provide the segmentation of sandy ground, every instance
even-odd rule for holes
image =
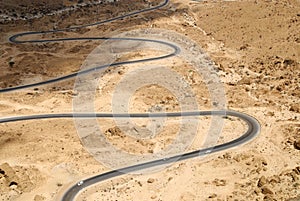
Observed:
[[[227,108],[247,113],[258,119],[262,127],[260,135],[249,144],[203,158],[198,158],[174,164],[166,169],[138,175],[128,175],[104,182],[88,189],[79,195],[78,200],[150,200],[159,201],[176,200],[181,201],[216,200],[300,200],[300,62],[300,2],[296,0],[270,1],[255,0],[241,1],[204,1],[172,0],[168,6],[160,10],[104,25],[66,32],[40,36],[44,38],[98,36],[107,36],[139,28],[160,28],[172,30],[185,35],[199,44],[216,64],[226,91]],[[83,146],[78,136],[72,119],[56,119],[0,124],[0,200],[32,200],[39,201],[56,199],[71,182],[110,170],[93,158]],[[6,39],[11,35],[18,32],[33,30],[46,30],[105,19],[149,6],[144,0],[134,3],[122,2],[85,8],[55,16],[46,16],[39,19],[12,21],[0,25],[1,34],[0,83],[1,88],[37,82],[78,71],[86,56],[101,43],[92,41],[36,44],[10,44]],[[41,87],[0,94],[0,105],[1,117],[34,114],[72,112],[72,99],[78,95],[73,89],[74,79]],[[175,119],[168,119],[165,127],[157,137],[150,140],[134,140],[133,136],[128,136],[111,121],[99,119],[107,139],[115,146],[129,153],[137,154],[152,153],[165,148],[174,138],[178,125]],[[134,95],[130,104],[130,111],[135,112],[159,111],[161,107],[166,111],[179,111],[178,101],[171,92],[154,84],[139,89]],[[116,69],[111,69],[103,75],[95,105],[99,112],[111,112],[111,104],[112,92],[116,84],[132,67],[124,67]],[[175,60],[170,66],[190,84],[197,95],[195,96],[202,109],[210,109],[210,101],[202,79],[187,65]],[[219,143],[238,137],[247,127],[236,118],[227,118]],[[194,150],[201,145],[201,134],[208,129],[210,118],[202,118],[197,136],[189,149]],[[128,55],[128,58],[143,58],[143,51],[137,54]],[[136,124],[144,126],[148,122],[144,120],[136,120]]]

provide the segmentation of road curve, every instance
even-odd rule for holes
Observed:
[[[95,184],[124,174],[157,166],[164,165],[179,161],[185,160],[210,154],[221,151],[238,146],[250,141],[258,135],[260,131],[260,125],[258,121],[254,118],[246,114],[234,111],[227,111],[196,111],[192,112],[172,113],[144,113],[122,114],[102,113],[92,114],[94,113],[88,114],[90,113],[85,114],[81,113],[77,114],[72,113],[68,114],[48,114],[25,116],[4,118],[0,119],[0,123],[5,123],[21,121],[36,120],[44,119],[63,118],[129,118],[140,118],[159,117],[169,117],[192,116],[210,116],[214,115],[225,116],[230,116],[237,117],[244,121],[248,126],[248,130],[242,135],[238,138],[226,143],[207,148],[194,151],[170,157],[135,165],[112,171],[108,172],[92,177],[85,179],[70,187],[61,197],[61,201],[69,201],[74,199],[79,192],[88,187]]]
[[[195,111],[193,112],[167,113],[152,113],[118,114],[102,113],[92,114],[86,113],[48,114],[33,115],[29,116],[8,117],[0,119],[0,123],[5,123],[21,121],[61,118],[129,118],[140,118],[159,117],[201,116],[211,116],[215,115],[220,116],[232,116],[237,117],[247,123],[248,129],[245,133],[238,138],[226,143],[207,148],[178,155],[167,158],[164,158],[115,170],[85,179],[72,186],[62,195],[61,200],[66,201],[74,200],[77,195],[84,189],[99,182],[128,173],[153,167],[168,164],[175,162],[206,155],[235,147],[250,141],[260,133],[260,124],[256,119],[248,115],[234,111]],[[172,48],[173,52],[157,57],[145,59],[121,62],[108,65],[101,66],[83,71],[41,82],[8,88],[0,89],[0,93],[10,92],[27,88],[39,86],[72,78],[111,66],[119,66],[125,64],[130,64],[163,59],[174,56],[180,53],[180,48],[173,44],[162,41],[146,39],[122,38],[88,37],[82,38],[64,38],[40,40],[20,40],[19,38],[23,36],[30,36],[39,34],[60,32],[97,25],[99,25],[121,19],[142,13],[158,9],[168,4],[169,0],[166,0],[157,6],[139,11],[134,12],[121,16],[95,23],[79,26],[72,27],[64,29],[47,31],[27,32],[17,34],[9,38],[10,42],[15,43],[34,43],[53,42],[68,41],[91,40],[132,40],[163,44]]]

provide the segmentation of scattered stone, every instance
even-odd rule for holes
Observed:
[[[244,78],[237,83],[240,85],[250,85],[251,83],[251,79],[247,77]]]
[[[152,199],[156,199],[158,197],[156,195],[152,195],[151,198]]]
[[[300,175],[300,166],[299,166],[295,168],[294,171],[297,175]]]
[[[300,105],[298,104],[292,104],[290,107],[290,111],[300,113]]]
[[[275,194],[273,192],[269,187],[265,186],[263,187],[262,188],[262,193],[265,194]]]
[[[276,89],[276,90],[280,92],[284,89],[280,86],[277,86]]]
[[[254,171],[259,174],[261,174],[259,173],[263,170],[261,169],[263,168],[259,167]]]
[[[296,173],[294,171],[290,173],[289,172],[289,176],[292,178],[293,182],[295,182],[299,181],[299,179]]]
[[[264,166],[267,166],[267,161],[265,160],[263,160],[262,163]]]
[[[78,95],[78,92],[77,91],[69,90],[65,90],[58,93],[60,93],[66,95],[68,95],[74,97]]]
[[[216,179],[212,182],[212,183],[217,186],[225,186],[226,184],[226,180],[220,179],[222,180]]]
[[[17,189],[18,186],[14,184],[13,185],[9,185],[10,189],[14,189],[13,190]]]
[[[34,198],[34,201],[44,201],[46,198],[44,196],[40,195],[36,195]]]
[[[109,128],[105,133],[110,135],[111,136],[118,136],[122,138],[126,137],[125,136],[122,132],[120,128],[118,127],[112,127],[114,128]]]
[[[249,44],[245,44],[243,45],[238,49],[241,50],[247,50],[249,46]]]
[[[257,196],[258,195],[261,193],[261,189],[257,187],[255,187],[254,192]]]
[[[12,68],[14,66],[15,62],[13,61],[9,61],[9,66]]]
[[[265,176],[262,176],[259,180],[257,186],[260,187],[261,187],[268,183],[268,182]]]
[[[7,186],[9,186],[17,184],[16,180],[17,182],[19,179],[15,173],[14,169],[7,163],[5,163],[0,165],[0,169],[4,176],[7,184]]]
[[[270,178],[269,177],[269,182],[273,184],[281,183],[280,182],[281,180],[279,176],[275,175],[273,176]]]
[[[274,201],[274,199],[267,195],[267,196],[264,197],[264,201]]]
[[[300,150],[300,140],[296,140],[294,143],[294,148],[298,150]]]
[[[155,180],[153,178],[149,178],[147,181],[147,183],[154,183]]]
[[[231,153],[225,153],[223,156],[224,159],[231,159],[233,157],[229,154]]]
[[[152,153],[150,154],[154,153],[154,150],[153,149],[149,149],[148,152],[148,153]]]
[[[13,181],[11,183],[10,181],[9,187],[16,186],[18,185],[17,182]]]
[[[268,111],[266,115],[269,116],[274,116],[276,114],[273,112],[269,111],[269,113]]]
[[[213,194],[208,197],[209,198],[216,198],[217,196],[217,194]]]
[[[285,66],[291,65],[295,63],[297,63],[293,60],[288,58],[284,60],[283,63]]]
[[[286,200],[288,201],[299,201],[300,199],[300,195],[294,198],[290,198]]]
[[[60,187],[64,184],[61,183],[57,183],[57,186]]]

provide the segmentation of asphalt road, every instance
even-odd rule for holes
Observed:
[[[192,112],[172,113],[156,113],[150,115],[146,113],[132,114],[105,114],[101,113],[97,114],[77,114],[73,113],[65,114],[47,114],[26,116],[10,117],[5,117],[0,119],[0,123],[7,123],[11,122],[22,121],[60,118],[120,118],[137,118],[162,117],[197,116],[211,116],[215,115],[222,116],[232,116],[237,117],[246,122],[248,126],[248,130],[238,138],[226,143],[203,149],[166,158],[164,158],[115,170],[94,176],[78,182],[72,186],[62,195],[61,200],[66,201],[74,200],[76,196],[84,189],[99,182],[113,178],[121,175],[139,170],[147,169],[152,167],[164,165],[188,159],[206,155],[225,150],[230,148],[235,147],[250,141],[258,135],[260,131],[260,124],[256,119],[248,115],[234,111],[196,111]],[[128,17],[142,13],[156,10],[168,4],[169,0],[166,0],[158,6],[135,12],[96,23],[73,27],[59,30],[28,32],[16,34],[8,39],[13,43],[38,43],[55,42],[68,41],[91,40],[131,40],[162,44],[170,47],[174,50],[170,53],[157,57],[131,61],[122,62],[101,66],[65,76],[37,83],[2,89],[0,89],[0,93],[5,93],[18,90],[54,83],[92,72],[101,69],[111,66],[116,66],[163,59],[174,56],[180,53],[180,48],[173,44],[162,41],[145,39],[131,38],[110,38],[100,37],[66,38],[39,40],[21,40],[20,38],[24,36],[31,36],[39,34],[61,32],[86,27],[103,24]]]

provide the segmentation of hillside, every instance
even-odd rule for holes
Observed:
[[[46,34],[22,37],[22,39],[44,39],[86,37],[113,37],[128,31],[154,28],[173,31],[194,41],[217,67],[215,74],[221,79],[226,95],[226,108],[248,114],[256,118],[262,126],[260,134],[250,143],[204,157],[174,163],[169,167],[140,174],[129,174],[96,185],[84,191],[78,196],[78,200],[101,200],[206,201],[264,200],[269,201],[285,200],[290,201],[300,200],[300,43],[300,4],[298,0],[269,1],[263,0],[211,1],[171,0],[168,5],[158,10],[145,13],[101,25]],[[0,0],[0,28],[1,32],[0,65],[0,89],[39,82],[78,72],[82,66],[90,64],[87,61],[99,47],[105,47],[109,42],[93,40],[14,44],[7,39],[14,34],[29,31],[43,31],[93,23],[157,5],[162,1],[125,0],[92,4],[78,5],[78,1],[16,0],[6,1]],[[0,124],[0,200],[32,200],[36,201],[53,200],[60,196],[69,185],[90,176],[111,170],[94,158],[83,145],[85,138],[77,134],[79,127],[73,119],[44,119]],[[194,97],[201,110],[209,110],[218,103],[212,103],[207,83],[202,75],[194,69],[190,63],[176,57],[149,63],[105,69],[95,90],[93,106],[97,112],[110,113],[114,110],[113,103],[116,87],[124,86],[119,91],[127,92],[132,89],[130,84],[121,85],[124,78],[135,84],[131,76],[135,76],[137,81],[147,80],[153,77],[153,84],[138,87],[128,102],[129,111],[137,113],[148,112],[180,112],[180,99],[170,90],[160,86],[155,76],[163,78],[163,74],[151,75],[144,77],[137,73],[146,68],[155,66],[167,66],[175,72],[179,80],[189,85],[194,93]],[[153,128],[150,120],[132,119],[134,126],[120,126],[112,119],[101,119],[97,120],[107,141],[122,151],[135,155],[154,154],[167,147],[176,139],[176,133],[182,126],[177,118],[166,118],[164,122],[153,120],[159,126]],[[74,99],[79,96],[79,88],[74,87],[75,78],[60,82],[0,94],[0,108],[1,118],[15,116],[51,113],[69,113],[74,111]],[[106,52],[118,54],[121,49],[129,51],[116,61],[126,61],[160,55],[164,50],[140,50],[134,48],[144,43],[112,43],[111,50],[102,49],[95,58],[103,62],[114,60]],[[246,130],[246,125],[236,118],[226,117],[222,133],[218,139],[219,144],[238,137]],[[196,138],[190,139],[191,145],[187,150],[195,150],[202,146],[203,134],[208,132],[212,119],[208,117],[196,119],[200,121]],[[144,132],[148,127],[160,133],[156,135],[152,133],[149,139],[138,138],[139,134],[151,134]],[[79,84],[94,80],[93,76],[83,81],[79,79]],[[171,34],[175,42],[180,39]],[[94,146],[92,139],[89,143]],[[166,83],[173,81],[166,79]]]

